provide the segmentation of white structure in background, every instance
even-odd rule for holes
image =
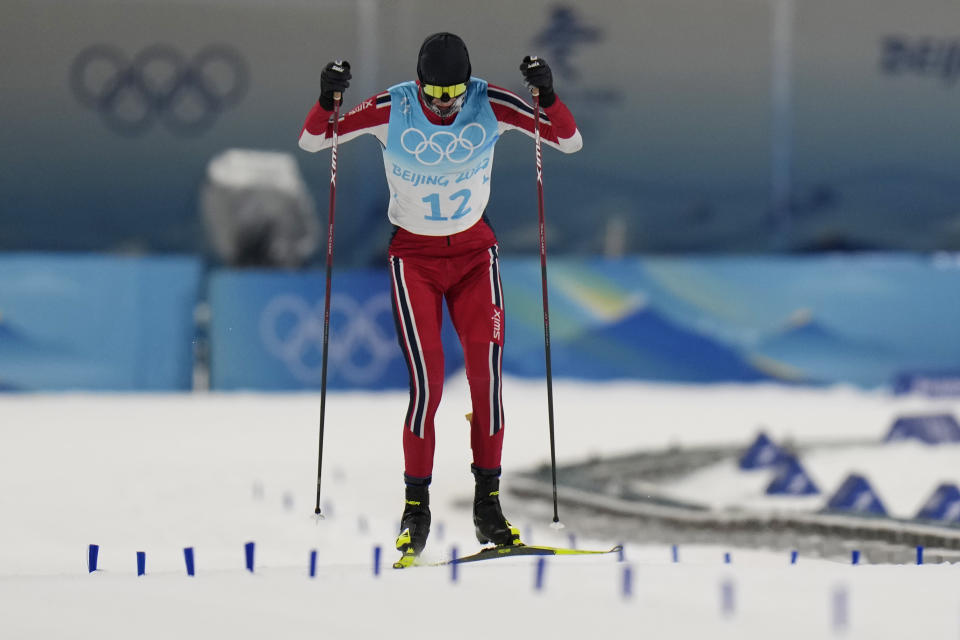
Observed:
[[[214,157],[208,165],[206,180],[201,190],[200,205],[207,236],[217,256],[230,266],[297,267],[304,265],[317,248],[320,237],[320,226],[317,219],[315,206],[293,156],[289,153],[240,149],[229,149]]]

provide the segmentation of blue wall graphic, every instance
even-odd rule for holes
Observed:
[[[612,261],[553,259],[549,269],[550,326],[554,376],[571,379],[814,384],[854,384],[866,387],[890,386],[906,370],[955,370],[960,358],[956,329],[960,324],[960,269],[955,262],[909,255],[863,255],[847,257],[787,257],[647,258]],[[323,325],[324,271],[215,270],[206,283],[199,259],[29,254],[0,255],[0,389],[190,389],[192,381],[195,327],[194,310],[204,290],[210,302],[210,364],[214,389],[318,389]],[[387,268],[334,271],[330,340],[330,388],[405,388],[407,373],[395,336]],[[506,374],[538,378],[545,375],[540,266],[537,260],[503,258],[501,263],[506,315],[504,367]],[[447,320],[444,335],[447,375],[463,367],[462,350]]]
[[[223,390],[250,389],[280,390],[297,389],[319,389],[321,385],[325,279],[322,272],[242,271],[224,271],[213,274],[210,286],[210,299],[212,311],[211,338],[211,387]],[[385,268],[338,272],[333,280],[329,334],[328,388],[405,389],[408,384],[408,371],[397,340],[390,299],[391,291],[389,274]],[[463,366],[462,353],[447,317],[444,330],[445,368],[450,374]]]
[[[193,383],[194,311],[199,298],[202,270],[199,259],[183,257],[151,258],[129,258],[40,254],[0,255],[0,388],[11,390],[189,390]]]
[[[663,379],[679,381],[777,381],[813,384],[848,382],[869,387],[888,385],[905,369],[949,369],[960,363],[960,341],[954,337],[960,319],[960,262],[951,256],[928,257],[904,254],[863,254],[852,256],[789,257],[771,256],[554,260],[549,269],[550,318],[555,374],[573,377]],[[508,342],[505,351],[505,367],[520,375],[543,375],[543,324],[538,261],[503,259],[502,270],[507,308]]]

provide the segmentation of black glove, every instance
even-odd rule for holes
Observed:
[[[329,63],[325,66],[321,74],[321,92],[318,101],[321,107],[327,111],[332,111],[334,107],[334,93],[343,91],[348,88],[351,77],[349,62],[338,60]]]
[[[539,104],[543,107],[548,107],[552,105],[556,98],[553,88],[553,84],[552,73],[549,66],[543,59],[536,56],[525,56],[520,66],[520,70],[523,75],[525,84],[531,89],[535,87],[539,90]]]

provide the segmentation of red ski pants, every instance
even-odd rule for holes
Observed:
[[[504,420],[501,396],[502,352],[504,337],[503,301],[495,236],[486,221],[482,220],[469,229],[453,236],[419,236],[400,229],[391,241],[389,258],[393,289],[393,306],[399,341],[410,373],[410,399],[404,423],[403,444],[407,480],[427,480],[432,474],[435,444],[435,416],[442,394],[444,379],[444,355],[441,341],[442,305],[444,300],[463,349],[472,404],[471,443],[474,465],[482,469],[500,468]]]

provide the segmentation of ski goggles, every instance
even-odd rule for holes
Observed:
[[[448,86],[443,86],[427,84],[421,84],[424,94],[432,98],[442,98],[445,94],[451,98],[455,98],[463,94],[467,89],[466,82]]]

